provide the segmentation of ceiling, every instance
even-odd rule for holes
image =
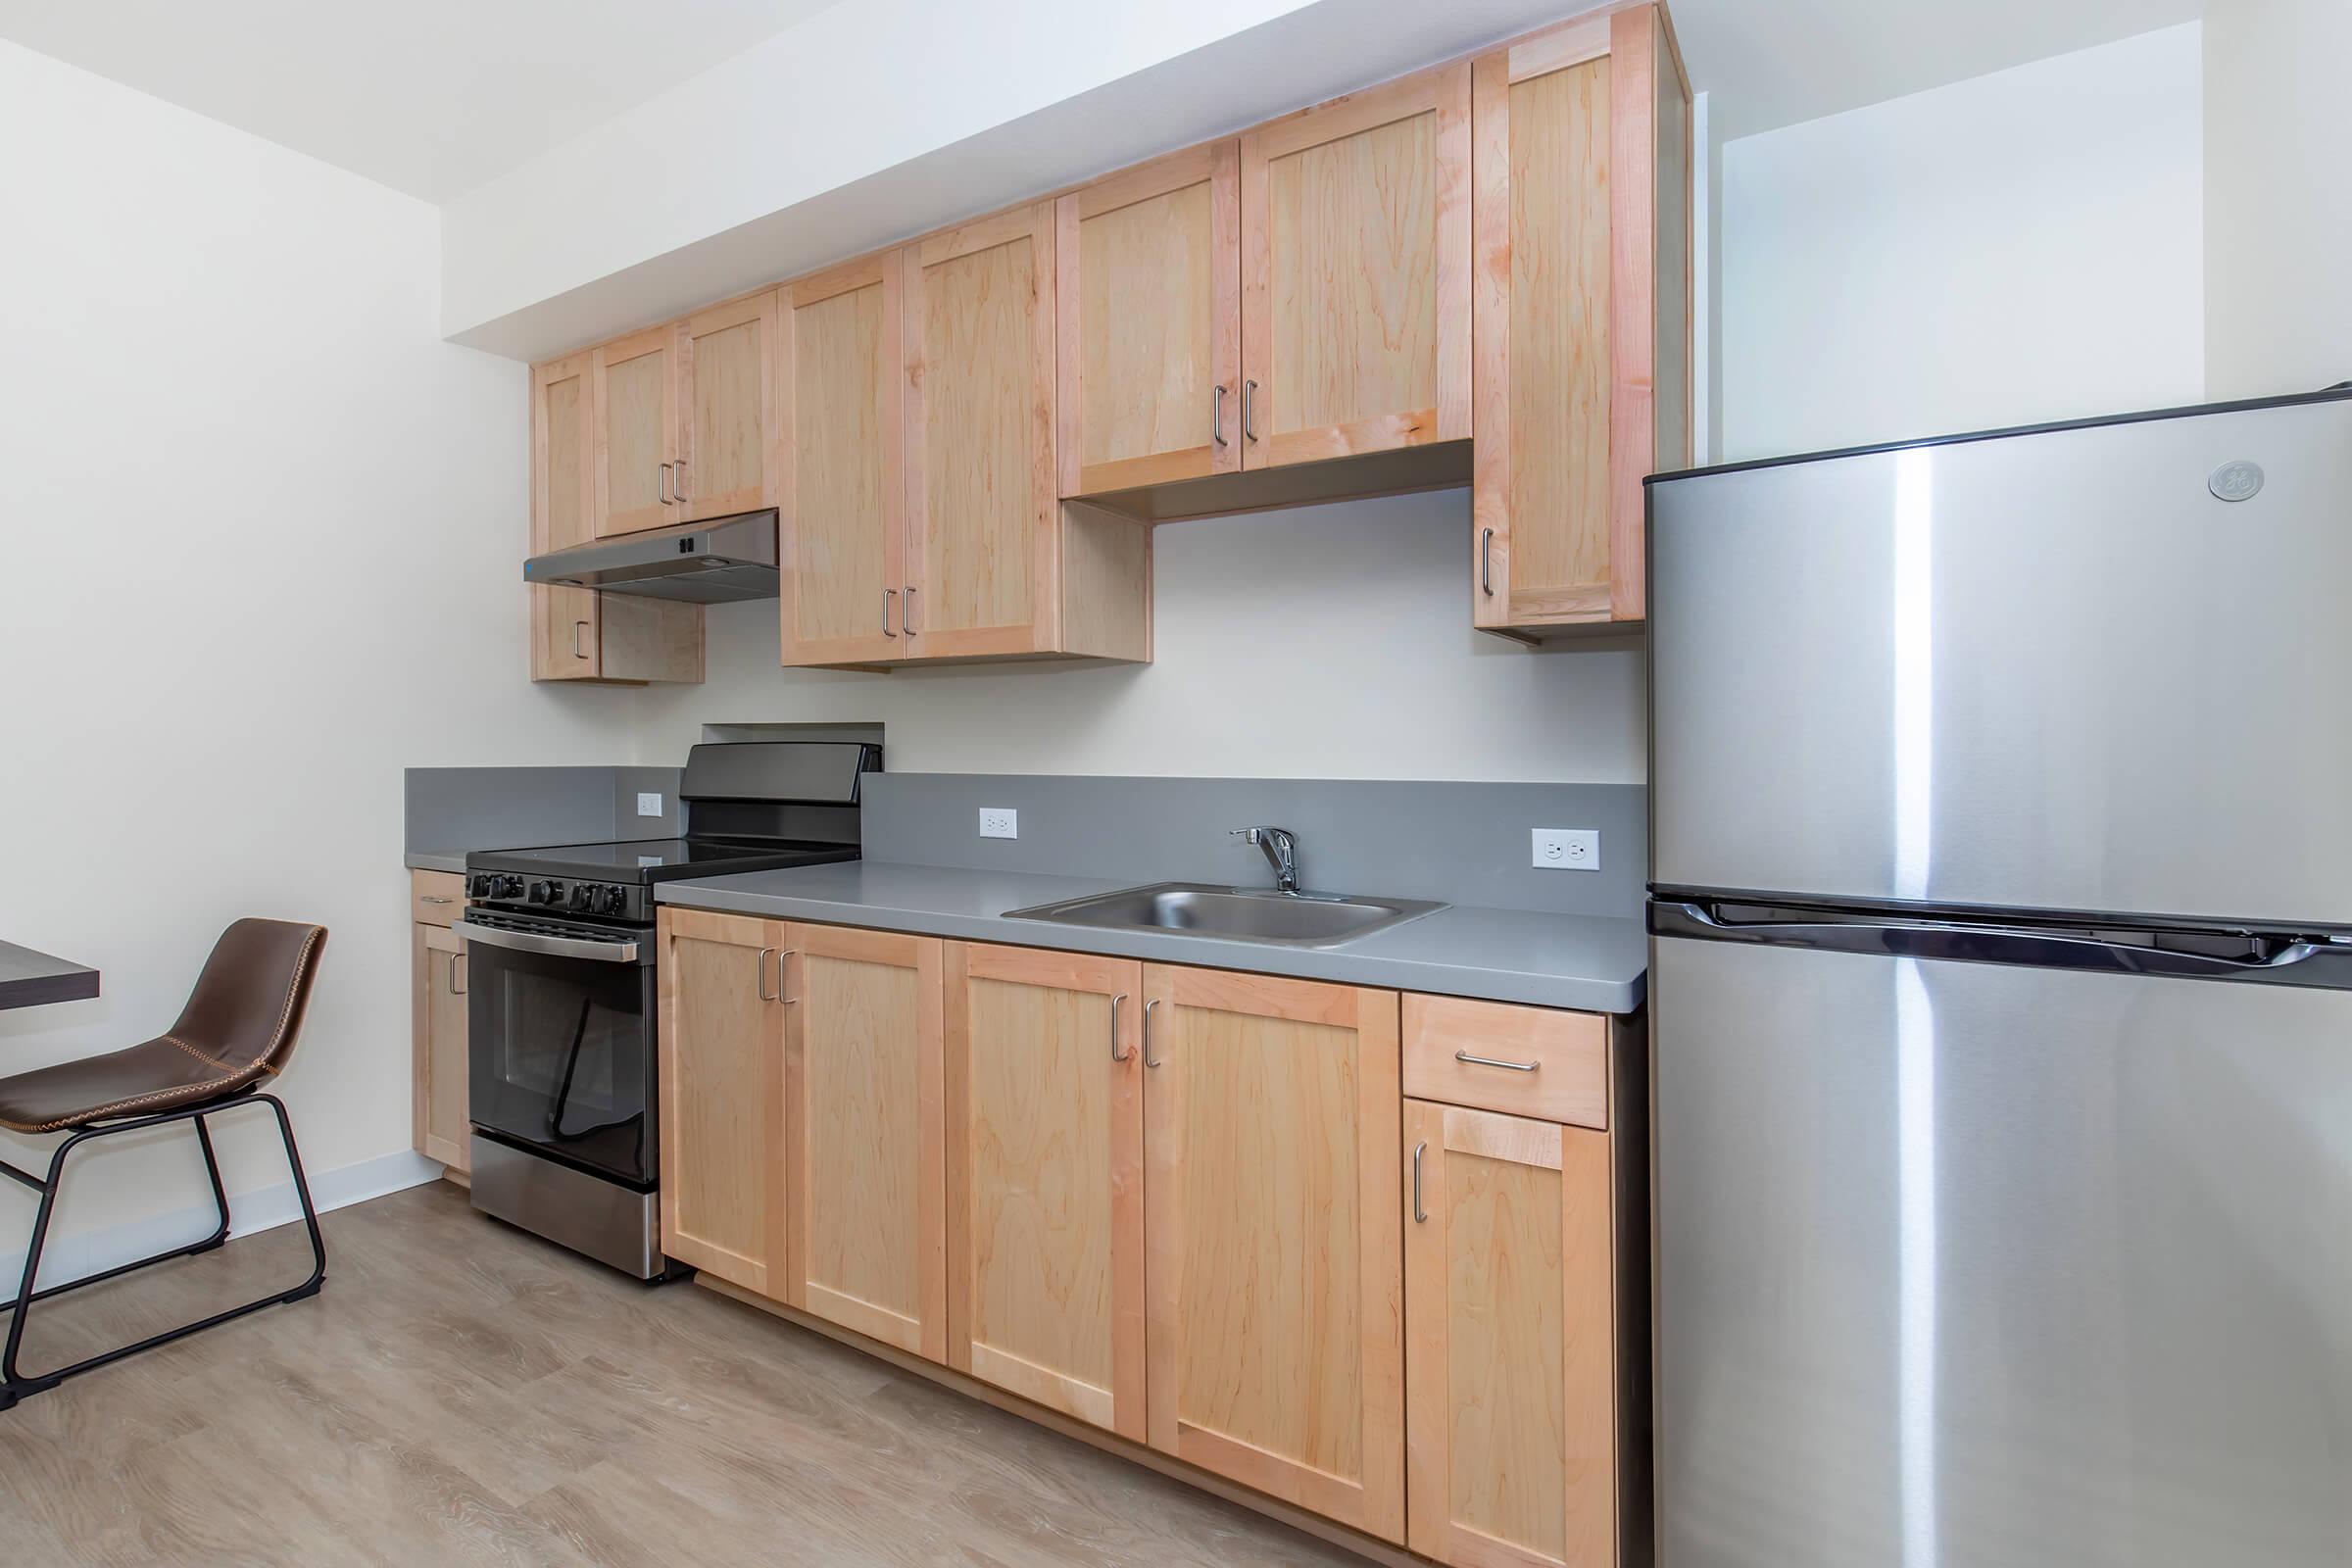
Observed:
[[[1707,92],[1714,134],[1725,140],[1829,115],[2200,18],[2206,0],[1669,0],[1693,89]]]
[[[393,6],[296,0],[0,0],[0,36],[435,203],[444,203],[839,1],[835,0],[404,0]],[[1708,92],[1716,135],[1727,140],[2198,18],[2205,0],[1671,0],[1693,87]],[[1381,5],[1340,0],[1375,19]],[[1125,0],[1131,4],[1185,4],[1190,0]]]
[[[1,37],[439,205],[826,8],[836,0],[401,0],[387,5],[312,0],[0,0]]]

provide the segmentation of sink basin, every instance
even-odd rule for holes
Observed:
[[[1293,894],[1187,883],[1161,883],[1007,911],[1007,917],[1111,930],[1136,930],[1305,948],[1331,948],[1447,907],[1444,903],[1384,898],[1377,899],[1309,893]]]

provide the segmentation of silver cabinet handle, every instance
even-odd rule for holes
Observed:
[[[1246,440],[1254,443],[1257,439],[1253,427],[1253,396],[1257,383],[1253,380],[1245,380],[1243,398],[1243,430]]]
[[[675,504],[670,488],[672,469],[672,465],[665,462],[659,465],[658,497],[661,504],[666,506]]]
[[[466,956],[462,953],[454,953],[450,956],[449,978],[449,993],[454,996],[463,996],[466,994],[466,987],[461,983],[461,966]]]
[[[913,622],[913,614],[917,589],[909,584],[905,589],[906,602],[901,619],[904,634],[910,637],[918,634]]]
[[[676,503],[683,505],[687,500],[686,479],[688,465],[684,459],[674,460],[673,482],[673,497]]]
[[[1230,444],[1222,431],[1222,399],[1225,394],[1225,388],[1219,383],[1212,388],[1212,435],[1215,446],[1224,447]]]
[[[884,636],[894,638],[899,635],[891,627],[892,613],[898,590],[886,587],[883,591],[881,629]]]
[[[574,659],[584,661],[587,657],[581,646],[581,635],[591,624],[585,620],[574,620],[573,653]]]
[[[419,902],[432,905],[447,905],[457,902],[453,897],[436,895],[425,895],[420,897]]]
[[[1454,1054],[1456,1060],[1466,1064],[1498,1068],[1519,1072],[1531,1073],[1540,1069],[1541,1061],[1521,1062],[1474,1055],[1464,1051],[1457,1051]]]
[[[1494,532],[1493,527],[1482,529],[1480,553],[1480,576],[1482,592],[1487,597],[1493,597],[1491,574],[1491,547]]]
[[[1425,1223],[1429,1217],[1423,1207],[1422,1185],[1423,1158],[1427,1146],[1424,1142],[1416,1145],[1412,1157],[1412,1199],[1413,1216],[1416,1223]]]
[[[1132,1058],[1134,1053],[1130,1052],[1122,1054],[1119,1048],[1119,1020],[1122,1004],[1127,1000],[1126,994],[1115,994],[1111,1001],[1110,1011],[1111,1060],[1118,1064]]]
[[[776,951],[769,948],[761,948],[756,956],[755,977],[756,992],[761,1002],[778,1000],[767,988],[766,978],[768,957]]]
[[[776,956],[776,989],[777,1001],[786,1005],[796,1004],[799,999],[788,997],[782,995],[785,975],[785,961],[798,950],[779,950]]]
[[[1154,1059],[1151,1052],[1152,1039],[1151,1028],[1152,1012],[1161,999],[1153,998],[1147,1001],[1142,1023],[1142,1036],[1145,1066],[1155,1069],[1163,1064],[1163,1059]]]

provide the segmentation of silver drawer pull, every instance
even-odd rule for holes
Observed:
[[[1531,1073],[1539,1070],[1542,1062],[1520,1062],[1475,1055],[1463,1051],[1457,1051],[1454,1054],[1456,1060],[1466,1064],[1498,1068],[1519,1072]]]
[[[1412,1200],[1413,1217],[1416,1223],[1425,1223],[1429,1217],[1423,1206],[1422,1180],[1423,1158],[1427,1146],[1425,1141],[1416,1145],[1412,1157]]]
[[[421,895],[419,902],[431,905],[448,905],[457,901],[451,896],[431,895]]]

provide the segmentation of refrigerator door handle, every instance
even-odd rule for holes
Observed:
[[[1932,920],[1728,921],[1703,905],[1685,901],[1661,901],[1651,905],[1652,933],[1879,956],[2191,978],[2299,981],[2313,985],[2352,986],[2352,975],[2301,976],[2287,972],[2323,956],[2352,957],[2352,948],[2300,939],[2272,939],[2279,945],[2260,957],[2238,958],[2002,925]]]

